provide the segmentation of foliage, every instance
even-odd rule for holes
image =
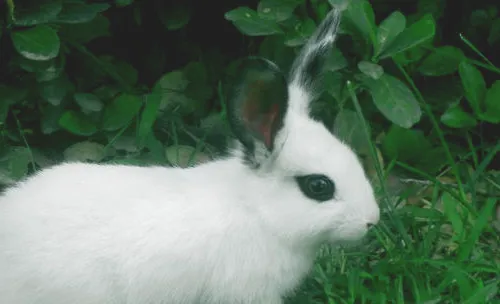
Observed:
[[[384,211],[384,222],[358,253],[324,250],[312,275],[290,302],[303,303],[379,303],[392,302],[427,303],[484,303],[498,300],[500,258],[497,199],[500,195],[499,152],[500,96],[500,70],[494,56],[500,52],[500,10],[484,1],[418,0],[406,1],[398,9],[392,1],[380,0],[247,0],[237,8],[233,1],[201,2],[115,0],[108,3],[86,0],[11,0],[1,3],[0,40],[0,185],[9,185],[42,168],[64,160],[138,164],[151,163],[186,166],[220,155],[229,135],[224,112],[224,78],[232,75],[234,60],[253,53],[273,60],[286,72],[297,52],[333,5],[344,10],[341,35],[326,68],[322,91],[312,110],[313,114],[353,147],[364,160],[368,174],[374,179]],[[451,7],[461,12],[450,14]]]

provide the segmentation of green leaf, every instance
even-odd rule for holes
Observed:
[[[361,61],[358,63],[358,67],[361,72],[367,76],[374,79],[378,79],[384,74],[384,70],[382,66],[366,61]]]
[[[422,113],[419,105],[413,94],[407,86],[398,79],[388,74],[385,74],[376,80],[365,77],[364,82],[369,89],[375,105],[384,116],[394,123],[404,128],[409,128],[419,121]]]
[[[24,147],[13,147],[8,150],[8,152],[0,158],[0,168],[5,169],[0,172],[0,175],[6,174],[8,179],[15,181],[21,180],[23,178],[28,174],[28,166],[31,162],[32,158],[32,155],[29,149]],[[5,177],[0,178],[4,181]]]
[[[86,116],[79,112],[77,112],[70,110],[72,111],[67,111],[60,117],[59,121],[59,125],[64,129],[74,134],[84,136],[88,136],[92,135],[97,132],[97,128],[93,122],[89,120]]]
[[[331,6],[336,8],[342,10],[342,11],[346,9],[352,0],[328,0],[328,1]]]
[[[309,38],[315,32],[316,26],[313,20],[309,18],[304,19],[306,20],[298,20],[294,27],[290,30],[286,32],[285,37],[285,45],[290,47],[294,47],[302,45],[306,43]]]
[[[0,97],[1,103],[5,104],[9,104],[11,105],[21,101],[26,98],[27,95],[29,90],[26,88],[22,88],[0,84]]]
[[[332,53],[330,57],[327,59],[326,66],[326,70],[330,71],[331,72],[335,72],[342,69],[347,67],[348,63],[346,59],[342,53],[338,48],[334,48],[331,53]]]
[[[497,17],[492,23],[490,28],[490,32],[488,36],[488,42],[490,45],[494,45],[496,43],[500,41],[500,17]]]
[[[211,87],[202,82],[203,75],[206,71],[202,65],[196,63],[192,63],[185,67],[185,72],[181,71],[173,71],[164,75],[155,85],[152,92],[161,96],[161,100],[160,110],[170,110],[175,107],[178,113],[185,115],[201,110],[200,107],[206,106],[206,100],[211,97],[212,91]],[[198,77],[193,77],[196,75],[195,71],[198,71]],[[192,80],[186,78],[190,77]]]
[[[189,82],[202,83],[206,83],[208,80],[208,75],[207,70],[205,66],[202,62],[196,61],[192,61],[185,66],[183,70],[184,75],[185,79],[189,81]]]
[[[347,91],[346,80],[344,76],[340,73],[335,73],[330,71],[326,71],[323,76],[324,82],[327,86],[326,87],[326,91],[340,104],[344,102],[347,95]]]
[[[354,25],[363,35],[366,40],[371,42],[375,45],[375,34],[376,30],[375,17],[374,12],[371,5],[369,1],[363,0],[359,0],[351,2],[344,14]]]
[[[174,5],[162,10],[158,10],[159,18],[165,27],[169,30],[176,30],[182,28],[188,24],[191,18],[191,8],[183,2],[179,2]]]
[[[417,47],[411,48],[403,52],[401,52],[392,56],[392,60],[403,67],[414,64],[418,65],[429,53],[428,49],[432,49],[434,47],[431,40],[423,43]]]
[[[291,65],[291,64],[296,57],[295,50],[292,48],[286,46],[284,40],[285,39],[284,35],[274,35],[265,37],[259,47],[259,55],[272,61],[276,63],[280,68],[284,70]],[[235,60],[231,63],[234,64]]]
[[[432,145],[423,132],[419,130],[414,130],[402,128],[396,125],[392,125],[390,129],[387,133],[382,142],[381,148],[383,153],[391,159],[397,159],[404,162],[415,162],[422,158],[422,155],[425,154],[432,149]]]
[[[58,23],[67,23],[71,24],[84,23],[88,22],[92,20],[101,12],[106,10],[111,6],[108,4],[88,4],[81,2],[65,2],[62,10],[57,19]]]
[[[194,112],[201,113],[206,108],[207,102],[212,96],[213,92],[212,87],[207,84],[208,76],[207,70],[205,66],[202,62],[192,61],[184,67],[183,71],[184,77],[188,82],[188,83],[185,89],[185,96],[189,98],[190,101],[186,103],[180,105],[183,110],[187,110],[190,112]]]
[[[146,143],[145,144],[146,149],[147,147],[148,152],[147,156],[155,163],[164,163],[166,160],[165,149],[162,142],[155,137],[153,133],[150,133],[150,134]]]
[[[71,41],[76,43],[83,44],[91,41],[99,37],[105,37],[110,36],[109,27],[110,24],[108,19],[102,15],[98,15],[98,16],[91,20],[90,22],[74,24],[65,24],[65,26],[61,27],[59,31],[59,35],[66,41]]]
[[[59,54],[60,44],[59,38],[55,30],[48,26],[44,25],[39,25],[25,30],[20,30],[13,32],[11,36],[15,49],[23,56],[32,60],[48,60],[54,58]]]
[[[459,67],[459,74],[464,88],[465,96],[474,112],[477,116],[482,112],[486,92],[486,84],[484,79],[480,71],[472,65],[463,60]]]
[[[115,138],[116,134],[109,134],[108,136],[108,140],[113,148],[114,148],[119,151],[124,151],[128,153],[135,153],[139,151],[139,149],[136,143],[136,139],[134,136],[130,136],[126,134],[121,134],[119,137]]]
[[[431,149],[426,150],[425,153],[421,154],[421,157],[412,161],[412,165],[416,168],[431,175],[438,175],[445,166],[448,166],[446,150],[442,147],[436,147]]]
[[[379,26],[377,32],[377,40],[375,46],[375,56],[378,56],[382,52],[405,30],[406,24],[406,19],[404,15],[399,11],[395,11],[384,20]]]
[[[394,39],[381,54],[379,57],[382,59],[393,56],[401,52],[405,51],[423,43],[433,38],[435,34],[435,23],[432,16],[428,14],[423,17],[418,21],[414,23]]]
[[[98,162],[104,159],[105,155],[105,147],[101,144],[96,143],[88,141],[76,143],[65,149],[63,153],[64,157],[66,161],[79,161],[88,162],[86,161]]]
[[[107,100],[112,99],[118,95],[121,91],[120,90],[117,86],[109,85],[104,85],[94,90],[93,93],[94,94],[101,100]]]
[[[486,94],[485,104],[486,110],[483,114],[480,115],[480,118],[487,121],[491,123],[500,123],[500,80],[496,80],[488,90]]]
[[[218,112],[214,112],[204,117],[200,122],[200,127],[206,135],[220,135],[229,136],[231,133],[227,124],[224,113]]]
[[[1,104],[0,102],[0,127],[4,124],[8,114],[10,105],[11,104],[7,103],[2,102]]]
[[[293,16],[293,12],[297,6],[303,2],[300,0],[261,0],[258,5],[257,10],[259,16],[265,19],[273,20],[279,22],[285,21]]]
[[[35,74],[37,83],[44,82],[53,80],[61,76],[62,73],[65,66],[65,57],[66,56],[62,55],[55,58],[49,60],[43,61],[37,61],[31,60],[21,56],[19,56],[13,61],[17,64],[24,70]]]
[[[249,36],[262,36],[278,34],[282,33],[281,29],[276,22],[260,17],[257,12],[247,7],[240,7],[225,13],[225,19],[232,21],[235,26],[243,33]]]
[[[357,113],[351,110],[347,109],[342,109],[337,115],[334,122],[334,132],[342,141],[347,143],[351,147],[358,153],[368,151],[370,143],[366,136],[364,131],[362,122]]]
[[[139,146],[143,146],[146,142],[148,138],[152,131],[153,126],[156,120],[158,115],[158,111],[162,100],[161,95],[152,93],[147,95],[145,99],[145,106],[142,112],[137,135]]]
[[[433,15],[436,20],[440,19],[443,15],[447,7],[446,8],[447,5],[446,0],[419,0],[417,5],[417,9],[418,15],[423,15],[429,13]],[[432,303],[427,303],[430,304]]]
[[[128,124],[139,112],[142,105],[142,101],[139,96],[126,94],[122,94],[114,99],[110,104],[106,106],[103,117],[103,129],[107,131],[113,131],[121,128]]]
[[[118,7],[124,7],[132,4],[133,2],[134,4],[134,0],[115,0],[115,5]]]
[[[206,162],[210,160],[209,156],[199,151],[193,147],[185,145],[173,145],[165,148],[165,155],[168,161],[174,166],[184,168],[189,167],[195,164]]]
[[[51,81],[61,76],[64,70],[66,61],[65,62],[65,57],[66,56],[62,55],[48,61],[39,61],[47,63],[47,65],[45,69],[40,69],[36,71],[35,70],[36,76],[37,83],[38,82]]]
[[[138,73],[136,69],[130,64],[124,61],[119,61],[112,57],[111,66],[116,72],[128,85],[133,86],[137,83],[138,77]]]
[[[14,10],[14,24],[20,26],[29,26],[46,23],[55,20],[57,16],[62,10],[62,5],[61,0],[24,0],[22,1],[16,1],[16,6]]]
[[[445,111],[441,117],[441,122],[442,122],[449,127],[454,128],[469,128],[473,127],[477,125],[477,121],[471,114],[467,113],[457,104],[453,104]]]
[[[160,95],[162,100],[161,104],[160,109],[166,109],[171,107],[175,105],[181,104],[187,100],[183,91],[187,88],[188,82],[185,78],[182,71],[173,71],[166,74],[159,79],[153,88],[153,92],[154,92]]]
[[[58,106],[54,106],[49,104],[43,108],[41,120],[41,125],[40,127],[43,134],[51,134],[61,129],[59,121],[65,111],[63,107]]]
[[[491,19],[486,10],[482,9],[477,9],[479,10],[474,10],[470,15],[470,24],[474,27],[487,27],[489,24]]]
[[[433,53],[426,58],[421,64],[418,69],[421,74],[428,76],[439,76],[448,75],[453,73],[457,71],[460,64],[465,58],[464,53],[459,49],[455,47],[451,46],[446,46],[434,49]]]
[[[0,84],[0,132],[2,124],[5,122],[10,106],[22,101],[28,96],[29,89],[23,87],[21,88],[9,85]],[[2,139],[0,135],[0,151],[2,146]]]
[[[70,89],[72,89],[72,85],[66,77],[60,77],[50,81],[39,83],[39,89],[41,97],[54,106],[58,106],[67,94]]]
[[[77,93],[75,94],[74,95],[74,99],[79,106],[86,112],[99,112],[103,109],[103,105],[101,101],[96,95],[88,93]]]

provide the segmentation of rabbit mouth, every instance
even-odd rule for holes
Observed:
[[[369,228],[366,226],[361,226],[353,227],[352,223],[347,223],[343,225],[338,226],[330,232],[329,242],[336,244],[343,244],[347,245],[354,244],[358,244],[363,241],[368,232]]]

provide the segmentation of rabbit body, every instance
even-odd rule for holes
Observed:
[[[240,299],[246,299],[245,303],[280,303],[280,297],[296,285],[310,267],[312,253],[295,247],[283,239],[272,223],[265,221],[265,210],[259,210],[265,203],[265,192],[281,192],[272,181],[246,174],[244,166],[234,158],[205,164],[188,170],[87,164],[65,164],[44,171],[8,192],[0,201],[0,303],[24,304],[103,303],[242,303]],[[262,202],[252,192],[247,195],[226,185],[228,179],[237,181],[247,189],[256,189],[262,196]]]
[[[277,66],[267,60],[254,58],[245,61],[228,98],[227,113],[237,144],[230,156],[191,168],[138,167],[106,164],[67,163],[44,169],[9,189],[0,196],[0,304],[198,304],[279,303],[296,288],[312,266],[319,244],[359,240],[379,219],[379,209],[370,184],[356,155],[321,123],[310,118],[308,108],[314,94],[314,80],[334,42],[341,14],[333,9],[320,25],[293,65],[290,80],[286,79]]]

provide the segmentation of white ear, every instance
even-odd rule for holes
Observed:
[[[290,107],[295,111],[302,113],[308,113],[309,104],[315,96],[315,87],[318,80],[334,45],[339,27],[341,18],[341,11],[335,8],[333,8],[321,23],[301,51],[293,65],[290,74]]]

